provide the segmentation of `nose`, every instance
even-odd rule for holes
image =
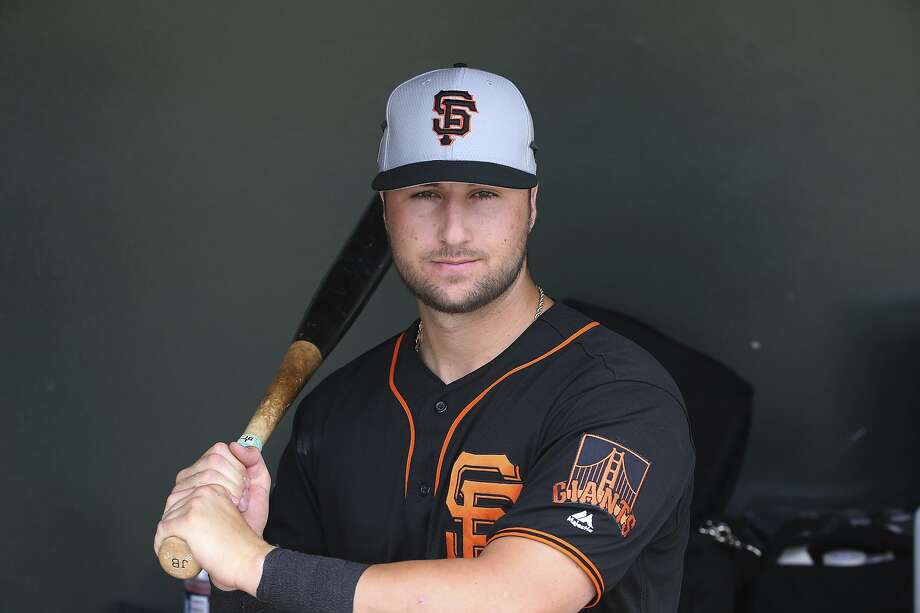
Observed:
[[[469,238],[466,209],[462,194],[446,194],[440,206],[440,213],[439,238],[441,242],[450,245],[457,245],[465,243]]]

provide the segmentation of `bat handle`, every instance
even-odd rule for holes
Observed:
[[[322,362],[322,356],[318,348],[311,342],[304,340],[297,340],[291,344],[273,380],[259,406],[238,442],[245,446],[255,446],[260,450],[306,383]],[[194,560],[190,547],[182,538],[171,536],[163,540],[158,551],[158,556],[161,566],[166,573],[178,579],[187,579],[197,576],[201,570],[201,566]]]
[[[202,567],[194,560],[191,550],[186,542],[177,536],[170,536],[162,541],[158,554],[160,565],[166,573],[178,579],[189,579],[198,575]]]

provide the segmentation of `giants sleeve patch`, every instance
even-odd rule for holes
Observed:
[[[592,434],[585,433],[582,438],[567,482],[559,482],[554,485],[552,493],[553,502],[559,504],[575,503],[591,505],[608,513],[614,518],[623,537],[627,537],[636,523],[634,509],[650,465],[649,461],[620,443]]]

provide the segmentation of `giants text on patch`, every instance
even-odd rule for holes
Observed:
[[[637,522],[633,511],[650,465],[648,461],[624,445],[593,434],[585,433],[582,438],[568,481],[558,482],[553,487],[552,496],[553,502],[558,504],[573,503],[587,504],[605,511],[614,518],[623,537],[627,536]]]

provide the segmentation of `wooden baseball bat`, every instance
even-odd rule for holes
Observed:
[[[255,446],[261,449],[302,389],[305,384],[353,323],[385,274],[391,262],[391,255],[382,216],[382,204],[379,195],[375,195],[337,258],[327,273],[306,310],[295,335],[268,389],[239,441],[243,445]],[[171,576],[182,579],[195,577],[202,569],[195,561],[187,544],[179,537],[167,537],[161,544],[158,555],[162,568]]]

